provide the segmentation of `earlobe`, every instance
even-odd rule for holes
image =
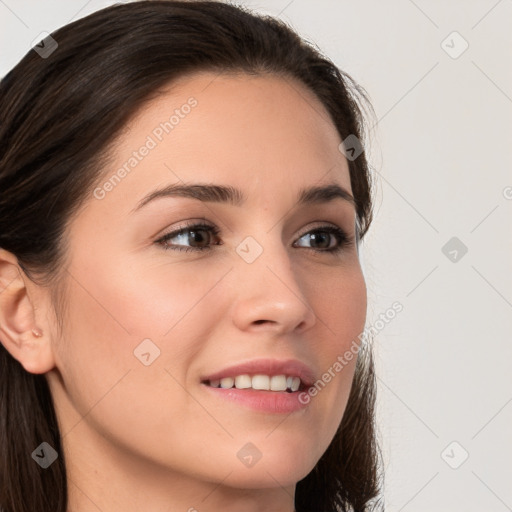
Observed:
[[[22,271],[18,264],[16,257],[7,251],[0,249],[0,342],[5,348],[28,372],[37,374],[49,372],[54,366],[54,361],[50,337],[44,336],[43,331],[36,323],[34,307]]]

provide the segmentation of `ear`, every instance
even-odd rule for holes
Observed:
[[[0,342],[5,348],[24,368],[28,373],[41,374],[50,371],[55,365],[50,336],[48,335],[49,329],[45,329],[46,325],[36,323],[36,310],[34,306],[34,300],[37,294],[37,285],[30,281],[19,265],[16,257],[12,253],[0,248]],[[45,317],[40,313],[38,320],[42,321]]]

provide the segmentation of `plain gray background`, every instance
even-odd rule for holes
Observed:
[[[387,511],[443,512],[512,511],[511,461],[512,457],[512,379],[509,367],[512,360],[512,42],[512,0],[433,1],[250,0],[237,2],[279,17],[291,24],[302,36],[318,45],[337,65],[354,77],[369,93],[379,122],[373,126],[371,156],[377,188],[374,223],[363,245],[364,267],[369,293],[368,325],[372,325],[397,300],[404,309],[384,326],[375,340],[379,380],[378,419],[386,470],[384,494]],[[41,32],[51,30],[115,2],[75,0],[0,0],[0,77],[24,55]]]

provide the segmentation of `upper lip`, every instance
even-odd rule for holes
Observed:
[[[258,375],[283,375],[295,377],[299,377],[301,381],[304,385],[309,386],[313,384],[315,380],[314,374],[311,368],[305,364],[295,359],[280,360],[274,359],[254,359],[249,361],[227,367],[206,376],[201,379],[202,381],[213,380],[219,380],[226,377],[234,377],[245,374]]]

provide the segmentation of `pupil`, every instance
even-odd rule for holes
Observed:
[[[205,242],[204,241],[204,240],[205,239],[201,240],[202,236],[197,234],[202,232],[200,231],[190,231],[191,234],[194,241],[194,242],[198,242],[201,243],[201,241]]]
[[[324,243],[327,239],[327,248],[328,246],[328,236],[330,236],[326,233],[321,233],[323,234],[313,234],[312,236],[313,240],[315,243],[319,241],[323,238]],[[324,245],[325,247],[325,244]]]

